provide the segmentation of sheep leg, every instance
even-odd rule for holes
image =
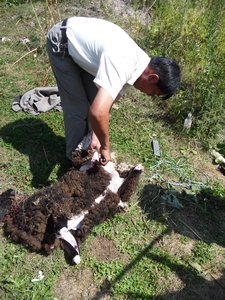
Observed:
[[[118,191],[118,194],[122,202],[128,202],[129,199],[136,189],[139,180],[140,174],[141,174],[143,170],[143,166],[140,164],[136,166],[130,171],[130,172],[128,176],[120,187]]]

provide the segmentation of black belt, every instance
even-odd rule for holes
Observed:
[[[64,45],[68,43],[68,39],[66,33],[66,28],[60,28],[62,36],[61,40],[61,44]],[[61,26],[64,27],[67,25],[68,18],[64,20],[63,21]]]
[[[61,26],[65,28],[60,28],[62,37],[61,36],[60,48],[61,53],[62,51],[63,59],[66,53],[68,54],[68,39],[66,34],[66,30],[65,25],[66,27],[67,23],[68,18],[63,21]]]

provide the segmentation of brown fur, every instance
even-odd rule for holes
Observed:
[[[134,191],[136,187],[140,173],[131,171],[124,183],[121,187],[118,194],[107,191],[103,200],[98,205],[93,201],[104,192],[109,184],[111,177],[102,167],[96,164],[93,168],[86,172],[81,172],[74,168],[70,170],[56,183],[39,191],[24,201],[19,207],[17,211],[13,213],[12,218],[8,219],[4,227],[5,234],[10,236],[15,242],[20,242],[32,250],[36,251],[43,250],[48,253],[51,251],[51,245],[55,243],[56,235],[59,229],[65,226],[68,219],[74,215],[78,215],[84,210],[88,210],[88,214],[85,215],[81,228],[73,233],[78,240],[83,240],[90,230],[96,225],[111,217],[121,209],[118,205],[121,196],[123,201],[128,201],[131,195]]]

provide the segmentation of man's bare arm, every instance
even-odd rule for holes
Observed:
[[[99,141],[101,145],[100,152],[100,163],[104,164],[108,164],[106,163],[111,160],[110,149],[109,126],[109,115],[111,107],[113,103],[113,99],[112,98],[106,90],[102,88],[99,88],[98,92],[90,108],[89,113],[89,120],[91,124],[91,126]]]

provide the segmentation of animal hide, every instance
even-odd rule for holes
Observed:
[[[71,168],[59,181],[35,193],[20,204],[17,210],[13,212],[12,217],[7,220],[4,227],[4,231],[6,235],[11,237],[14,241],[19,242],[33,251],[37,251],[44,250],[48,255],[60,242],[71,263],[80,263],[79,244],[87,235],[94,226],[108,219],[125,208],[127,202],[137,186],[139,177],[143,169],[140,164],[120,174],[116,170],[113,163],[109,162],[106,166],[101,166],[97,161],[96,152],[92,158],[89,158],[80,151],[76,151],[73,160],[76,167]]]

